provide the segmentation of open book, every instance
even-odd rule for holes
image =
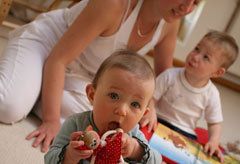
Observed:
[[[172,163],[187,164],[220,164],[220,163],[217,157],[210,157],[205,153],[203,151],[203,146],[198,143],[194,141],[189,139],[182,135],[178,133],[159,123],[156,130],[149,141],[150,146],[158,151],[158,152],[172,161],[175,161]],[[240,161],[239,161],[233,157],[227,154],[224,154],[224,163],[229,164],[240,164]]]

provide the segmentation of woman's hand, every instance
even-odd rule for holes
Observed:
[[[156,113],[155,108],[150,109],[145,115],[144,115],[140,121],[140,123],[139,121],[141,127],[148,126],[148,131],[149,133],[157,127],[157,117]]]
[[[41,145],[41,151],[44,153],[48,151],[49,147],[52,142],[52,141],[58,132],[60,128],[60,122],[50,121],[45,121],[47,122],[42,122],[42,124],[35,130],[29,134],[26,138],[28,140],[35,138],[34,142],[33,142],[32,146],[36,148],[37,147],[40,145]]]
[[[152,130],[156,129],[157,125],[157,117],[155,105],[156,101],[154,99],[153,97],[149,104],[148,108],[146,112],[140,121],[140,123],[139,121],[141,127],[143,127],[148,126],[148,130],[149,134]]]

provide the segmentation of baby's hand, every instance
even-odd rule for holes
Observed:
[[[224,158],[222,153],[219,147],[219,146],[218,142],[210,141],[208,143],[207,141],[207,145],[206,143],[204,147],[204,152],[209,154],[211,156],[214,154],[218,157],[221,163],[225,162],[224,161]]]
[[[70,142],[68,146],[67,147],[65,156],[64,161],[68,161],[68,162],[70,161],[74,163],[78,163],[80,161],[78,160],[85,159],[91,157],[91,156],[93,152],[93,150],[81,150],[78,148],[84,145],[84,143],[83,141],[79,141],[79,137],[84,133],[82,132],[73,132],[71,135]]]
[[[142,157],[143,151],[144,151],[143,149],[137,140],[137,139],[130,137],[128,134],[124,133],[123,132],[122,139],[122,150],[121,148],[123,158],[129,158],[137,161],[141,159]]]
[[[136,140],[128,135],[129,134],[123,133],[122,138],[122,145],[121,149],[122,155],[124,158],[129,157],[131,157],[134,151],[135,145],[138,144]]]

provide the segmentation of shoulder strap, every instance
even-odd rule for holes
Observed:
[[[125,12],[123,18],[121,22],[122,25],[125,20],[126,20],[127,16],[128,13],[130,8],[131,0],[128,0],[127,10]]]

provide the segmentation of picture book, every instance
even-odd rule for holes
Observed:
[[[159,123],[149,142],[150,146],[158,151],[161,155],[166,157],[175,163],[184,164],[220,164],[220,163],[217,157],[213,156],[214,157],[207,156],[209,155],[205,153],[204,154],[202,145],[194,141],[189,139],[182,135],[178,133]],[[240,161],[239,161],[233,157],[227,154],[224,154],[224,163],[227,164],[240,164]]]

